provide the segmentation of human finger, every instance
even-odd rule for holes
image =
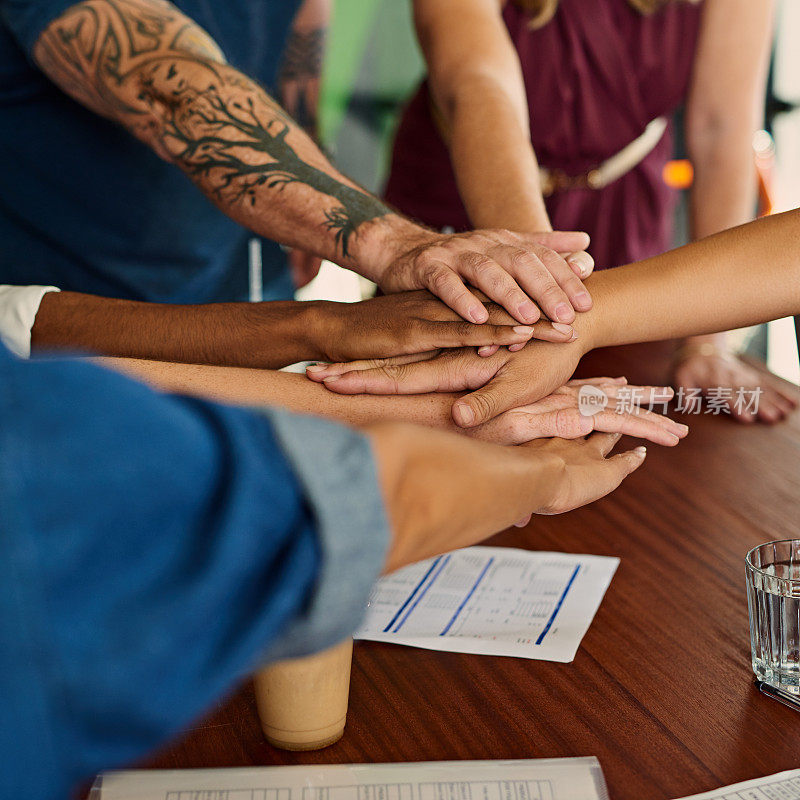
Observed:
[[[478,388],[454,402],[451,412],[454,420],[459,427],[470,428],[489,421],[504,412],[522,405],[529,401],[527,381],[521,381],[518,377],[507,372],[498,372]]]
[[[648,440],[654,443],[666,446],[675,446],[688,432],[688,427],[659,415],[649,415],[645,412],[620,414],[613,412],[601,412],[593,416],[592,420],[595,431],[610,433],[618,433]]]
[[[537,321],[541,315],[540,309],[531,297],[524,292],[510,272],[508,259],[504,257],[504,246],[491,247],[491,256],[473,249],[458,253],[458,273],[490,299],[506,309],[510,315],[522,323],[531,324]],[[572,320],[555,317],[556,321],[572,322]]]
[[[588,252],[584,251],[577,251],[579,252],[566,253],[564,257],[569,266],[582,281],[587,278],[592,274],[595,265],[594,260]]]
[[[590,244],[590,238],[587,233],[578,231],[552,231],[548,232],[526,233],[514,232],[513,236],[516,241],[522,242],[527,246],[538,244],[548,247],[556,252],[567,253],[587,250]]]
[[[424,268],[420,277],[422,285],[460,315],[465,320],[478,324],[482,324],[488,320],[488,313],[483,305],[478,299],[467,287],[462,279],[449,264],[441,260],[433,259],[428,262]],[[519,321],[524,323],[535,320],[522,319],[514,317]]]
[[[481,385],[492,378],[503,362],[496,357],[481,359],[449,358],[443,357],[415,363],[382,365],[376,368],[342,373],[324,378],[323,383],[329,390],[342,394],[415,394],[444,391],[464,391]]]
[[[306,367],[306,374],[310,379],[320,382],[326,377],[353,371],[375,369],[384,366],[413,363],[431,359],[439,355],[440,350],[431,351],[385,358],[365,359],[347,362],[324,364],[313,364]]]

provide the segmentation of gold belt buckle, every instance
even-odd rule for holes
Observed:
[[[555,193],[571,189],[586,188],[598,189],[602,187],[602,181],[600,175],[599,170],[593,169],[586,173],[574,176],[567,175],[562,169],[547,169],[543,176],[542,187],[542,193],[544,197],[548,197]]]

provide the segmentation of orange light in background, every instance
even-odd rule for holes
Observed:
[[[693,166],[689,160],[683,159],[668,161],[664,166],[662,174],[664,182],[670,187],[677,190],[684,190],[690,188],[692,184],[694,176]]]
[[[758,190],[758,216],[764,216],[774,213],[774,192],[775,146],[772,136],[765,130],[759,130],[754,135],[752,143]],[[663,168],[662,175],[665,184],[676,190],[687,190],[692,186],[694,175],[693,167],[690,161],[686,159],[676,159],[667,162]]]
[[[774,210],[774,198],[775,146],[772,136],[765,130],[759,130],[753,136],[753,146],[758,185],[758,217],[765,216],[772,214]]]

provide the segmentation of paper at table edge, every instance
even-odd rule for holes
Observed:
[[[420,785],[437,781],[437,772],[444,772],[440,779],[442,783],[471,782],[458,779],[462,776],[478,783],[502,781],[503,777],[496,774],[498,770],[529,770],[531,774],[523,780],[553,780],[559,795],[593,787],[596,796],[592,800],[609,800],[602,768],[596,756],[546,759],[483,760],[319,765],[263,766],[210,769],[166,770],[126,770],[106,772],[98,776],[89,794],[90,800],[104,800],[103,784],[106,779],[114,800],[164,800],[168,792],[223,792],[289,789],[289,797],[302,789],[353,788],[354,784],[343,783],[349,779],[357,781],[355,785],[367,787],[372,774],[401,780],[414,787],[413,796],[418,797]],[[392,783],[376,780],[374,787],[390,787]],[[507,778],[512,782],[524,779],[512,774]],[[246,781],[258,782],[262,784],[257,788]],[[569,785],[570,780],[579,780],[578,784]],[[407,778],[401,773],[411,773]]]
[[[731,793],[764,786],[778,784],[791,779],[796,778],[800,779],[800,769],[784,771],[760,778],[752,779],[705,792],[682,797],[676,800],[725,800]]]

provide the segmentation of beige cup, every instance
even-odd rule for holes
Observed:
[[[279,662],[262,670],[254,676],[255,692],[262,728],[268,741],[278,748],[289,750],[311,750],[324,748],[338,741],[344,733],[348,703],[353,641],[349,639],[332,648],[312,656]]]

